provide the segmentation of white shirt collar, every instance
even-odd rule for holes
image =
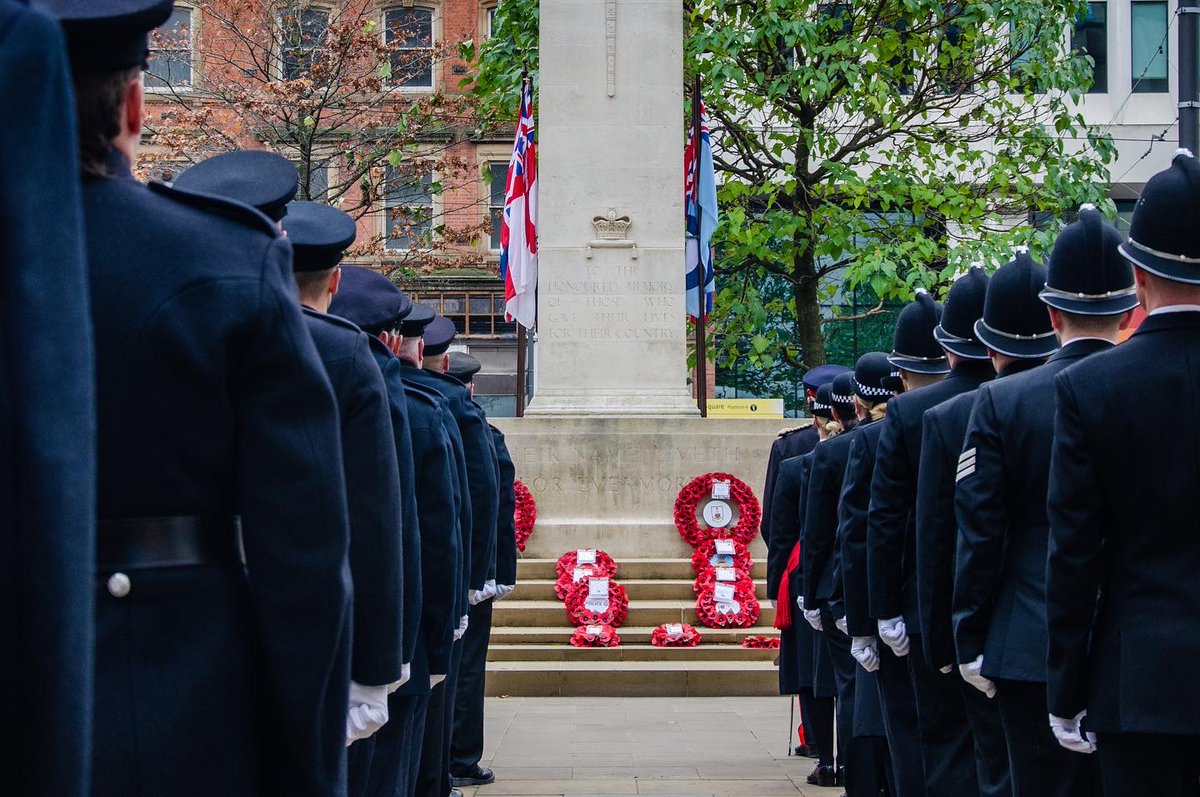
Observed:
[[[1150,316],[1170,313],[1191,312],[1200,312],[1200,305],[1184,304],[1178,305],[1170,305],[1157,308],[1149,313]]]

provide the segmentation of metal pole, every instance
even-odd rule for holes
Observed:
[[[697,399],[701,417],[707,417],[707,394],[706,311],[705,292],[706,272],[704,268],[704,253],[700,250],[698,240],[697,247],[699,261],[697,285],[698,299],[698,315],[695,326],[696,370]],[[692,90],[692,131],[694,151],[694,171],[693,178],[697,201],[697,221],[700,217],[699,198],[700,151],[701,143],[701,119],[700,76],[694,78]]]
[[[519,418],[524,416],[526,388],[526,334],[524,326],[517,322],[517,334],[516,353],[517,357],[516,372],[516,396],[515,415]]]
[[[1198,66],[1198,36],[1200,32],[1200,0],[1179,0],[1179,12],[1180,16],[1178,34],[1179,68],[1178,103],[1179,127],[1179,146],[1188,149],[1195,155],[1200,151],[1200,88],[1200,70]]]

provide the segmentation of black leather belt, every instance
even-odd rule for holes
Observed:
[[[97,548],[97,565],[102,570],[211,565],[234,565],[244,563],[239,516],[174,516],[100,520],[98,525]]]

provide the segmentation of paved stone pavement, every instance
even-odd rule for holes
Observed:
[[[805,797],[838,797],[843,790],[808,786],[804,780],[817,763],[813,759],[788,757],[789,704],[787,698],[488,698],[484,765],[494,768],[498,782],[466,792],[481,797],[508,797],[512,795],[558,795],[574,797],[589,795],[677,795],[721,797],[728,795],[801,795]]]

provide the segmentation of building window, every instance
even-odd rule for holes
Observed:
[[[433,13],[430,9],[414,7],[388,10],[385,15],[385,41],[391,49],[391,85],[406,88],[429,89],[433,88]]]
[[[491,39],[495,31],[495,23],[497,11],[497,6],[491,6],[484,9],[485,19],[485,39]]]
[[[303,162],[296,162],[296,166],[299,179],[298,197],[307,200],[325,200],[329,192],[330,184],[330,166],[328,161],[321,161],[313,160],[308,166]]]
[[[312,69],[323,49],[329,22],[329,11],[318,8],[305,8],[288,11],[280,20],[281,36],[281,76],[283,80],[295,80],[306,76]]]
[[[1107,73],[1107,2],[1088,2],[1086,11],[1077,15],[1071,45],[1073,50],[1091,57],[1094,61],[1093,72],[1093,82],[1087,93],[1104,93],[1108,92]]]
[[[497,337],[516,334],[515,322],[505,321],[505,300],[502,292],[478,291],[448,291],[443,293],[431,293],[414,296],[414,301],[419,301],[443,315],[453,322],[458,333],[478,337]]]
[[[190,88],[192,84],[192,9],[177,7],[172,12],[168,22],[151,36],[147,70],[144,77],[144,84],[147,89]]]
[[[489,167],[490,173],[490,180],[489,217],[492,225],[489,248],[494,251],[501,250],[501,223],[505,200],[508,167],[508,163],[491,163]]]
[[[385,175],[385,247],[391,250],[404,250],[421,248],[430,235],[432,228],[432,189],[433,177],[431,172],[419,173],[413,170],[402,172],[388,166]]]
[[[1133,93],[1164,93],[1169,90],[1168,71],[1168,3],[1159,1],[1149,2],[1139,0],[1131,3],[1131,43],[1132,89]]]

